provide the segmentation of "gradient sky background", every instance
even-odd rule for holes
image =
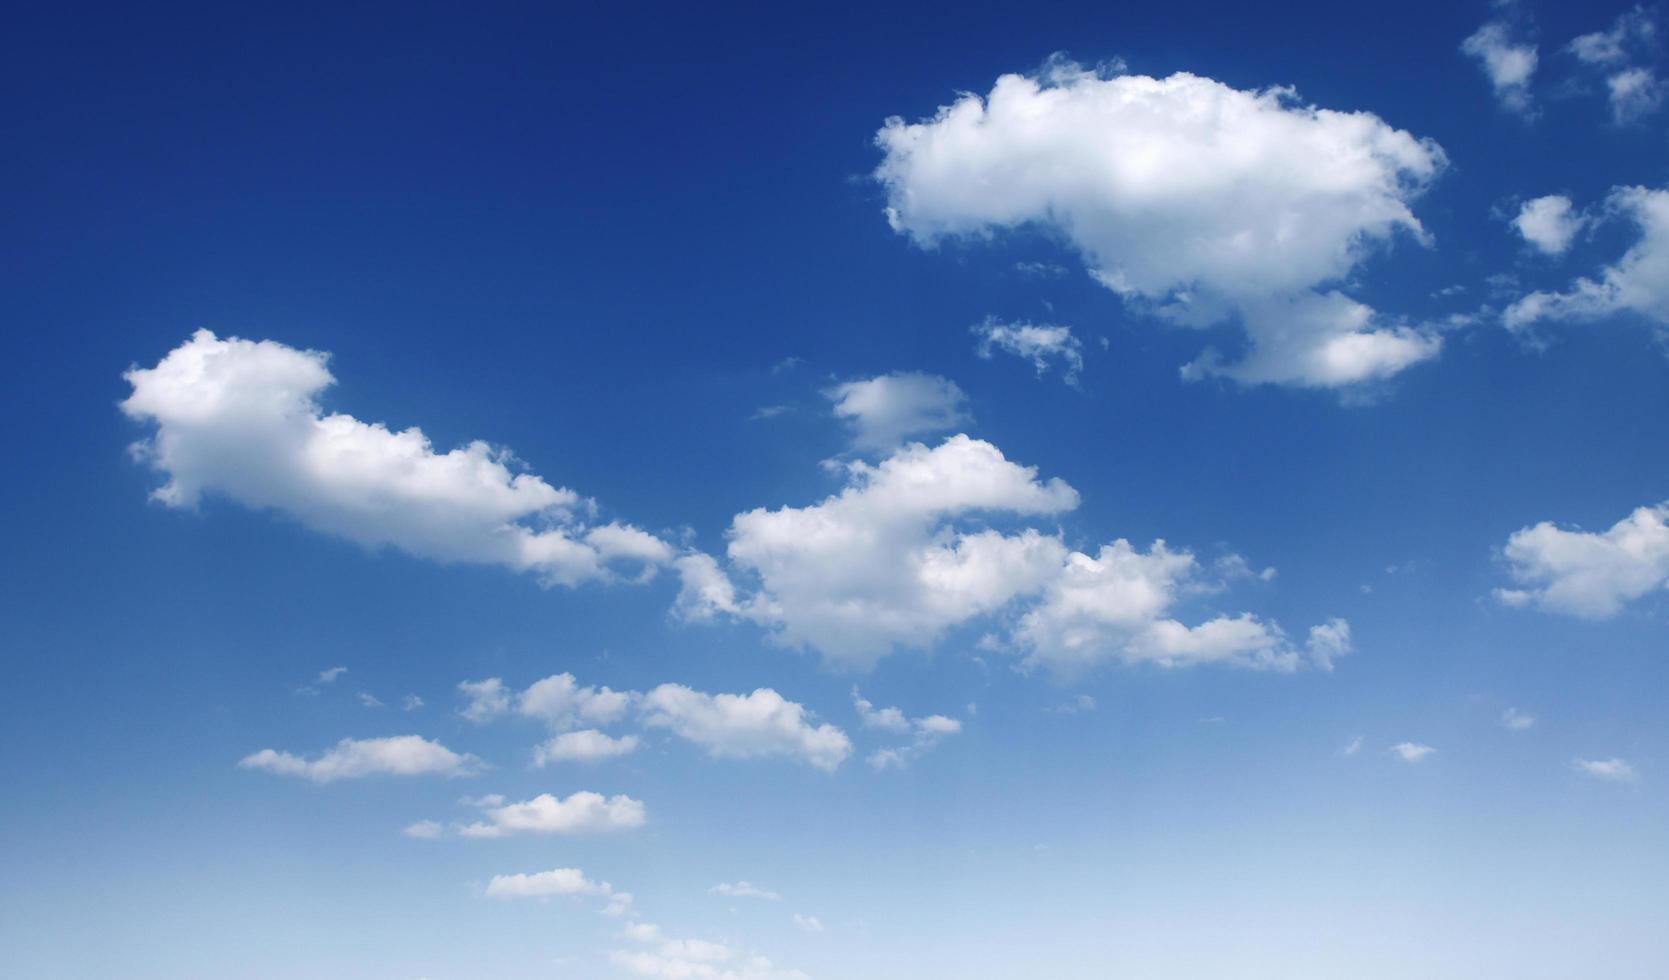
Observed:
[[[0,974],[46,977],[1060,978],[1649,978],[1669,975],[1669,662],[1664,659],[1669,392],[1669,211],[1645,237],[1612,187],[1669,188],[1658,10],[1620,5],[1241,5],[1160,5],[496,8],[453,5],[42,7],[12,11],[0,36],[8,139],[0,230],[10,351],[3,389],[14,473],[0,488],[9,541],[0,560],[0,868]],[[1187,625],[1248,612],[1283,629],[1297,669],[1141,661],[1117,643],[1077,675],[1023,669],[1011,633],[1035,600],[1024,596],[855,668],[737,615],[690,616],[673,557],[569,588],[493,563],[445,562],[349,541],[213,489],[193,508],[148,499],[167,477],[128,452],[158,427],[123,410],[130,367],[153,368],[199,330],[330,354],[323,410],[424,432],[438,453],[484,439],[542,478],[663,541],[668,556],[712,555],[746,593],[762,583],[725,558],[732,518],[755,508],[808,507],[846,486],[840,462],[885,460],[897,445],[858,447],[828,392],[898,371],[949,379],[966,395],[955,425],[921,428],[922,453],[958,431],[1077,489],[1077,508],[1039,515],[969,515],[962,528],[1035,529],[1089,555],[1116,539],[1192,552],[1201,572],[1169,611]],[[1442,349],[1379,380],[1328,385],[1180,377],[1205,346],[1245,343],[1234,322],[1193,331],[1097,282],[1060,225],[981,230],[927,247],[889,226],[877,133],[892,115],[914,124],[1009,73],[1048,78],[1055,52],[1103,69],[1063,87],[1185,71],[1236,90],[1295,87],[1286,107],[1368,112],[1443,151],[1424,193],[1398,190],[1427,236],[1391,234],[1326,281]],[[641,741],[618,759],[530,765],[546,726],[527,718],[470,721],[460,683],[498,677],[515,692],[561,672],[618,691],[776,692],[852,743],[832,769],[794,753],[724,758],[629,711],[609,732]],[[1526,565],[1505,553],[1515,532],[1550,520],[1581,550],[1638,507],[1661,533],[1585,559],[1618,601],[1598,614],[1500,599]],[[370,775],[321,783],[238,763],[264,748],[314,759],[338,742],[415,734],[480,760],[472,774]],[[489,793],[511,802],[584,791],[641,802],[643,824],[581,834],[459,836]],[[1615,267],[1634,247],[1645,297],[1510,329],[1512,304]],[[1067,325],[1082,351],[1076,386],[1001,350],[982,358],[973,328],[984,323]],[[564,868],[633,896],[621,915],[599,894],[506,899],[488,893],[493,877]],[[1497,89],[1463,41],[1491,22],[1498,42],[1540,55],[1526,86]],[[1550,194],[1573,202],[1569,249],[1550,255],[1514,229],[1524,203]],[[960,723],[937,739],[864,724],[852,691],[876,705]],[[1326,671],[1305,650],[1311,626],[1346,619],[1352,648]],[[1618,54],[1579,57],[1570,40],[1617,26]],[[1643,71],[1640,103],[1609,101],[1610,78]],[[873,752],[919,745],[898,768],[871,765]],[[1145,213],[1163,231],[1187,196]],[[715,893],[744,880],[776,898]],[[402,832],[429,819],[438,840]]]

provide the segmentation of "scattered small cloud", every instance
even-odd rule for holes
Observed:
[[[1631,764],[1619,758],[1614,757],[1601,760],[1588,760],[1579,758],[1574,761],[1574,765],[1580,772],[1598,779],[1615,782],[1636,782],[1638,778],[1636,771]]]
[[[776,892],[759,887],[748,881],[743,880],[732,883],[720,883],[709,889],[709,893],[722,896],[736,898],[751,898],[769,901],[780,901],[782,896]]]
[[[1516,707],[1508,707],[1502,714],[1500,720],[1503,727],[1510,731],[1526,731],[1534,726],[1537,719],[1532,715]]]
[[[1435,752],[1436,749],[1428,745],[1408,741],[1404,741],[1393,746],[1391,750],[1394,755],[1402,761],[1410,764],[1419,763]]]

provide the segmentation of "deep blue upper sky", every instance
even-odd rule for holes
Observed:
[[[1617,125],[1567,40],[1608,27],[1627,5],[1524,5],[1511,13],[1541,49],[1534,120],[1502,107],[1460,42],[1501,11],[1479,2],[1371,10],[1346,4],[605,7],[49,5],[11,11],[0,37],[5,413],[15,466],[0,490],[8,541],[0,559],[0,868],[0,944],[29,976],[598,977],[634,970],[592,898],[502,904],[481,894],[492,876],[573,866],[626,892],[666,936],[705,937],[815,977],[1661,977],[1669,746],[1661,580],[1598,619],[1504,604],[1510,536],[1543,520],[1596,533],[1669,497],[1663,322],[1636,310],[1510,332],[1500,308],[1614,263],[1640,233],[1597,207],[1613,186],[1669,187],[1668,112]],[[1010,629],[1023,607],[955,622],[931,643],[858,670],[772,641],[773,626],[735,616],[699,624],[672,614],[680,578],[667,564],[651,583],[543,587],[535,575],[366,547],[212,492],[193,510],[146,499],[165,478],[128,454],[157,427],[117,408],[134,391],[123,372],[154,366],[198,330],[331,354],[323,409],[426,434],[440,453],[479,438],[683,553],[725,554],[732,517],[755,508],[808,507],[847,485],[824,461],[855,457],[827,393],[835,384],[906,371],[948,378],[967,394],[962,431],[1079,492],[1075,510],[989,522],[1037,528],[1088,554],[1117,537],[1278,568],[1274,579],[1186,593],[1185,623],[1251,610],[1302,646],[1310,625],[1347,618],[1355,649],[1329,673],[1110,662],[1077,677],[1022,671],[980,639]],[[1411,324],[1467,314],[1437,356],[1371,385],[1343,390],[1178,377],[1206,342],[1236,344],[1233,325],[1200,332],[1167,323],[1095,281],[1061,229],[1033,226],[921,245],[888,226],[875,134],[892,115],[913,122],[1059,53],[1160,78],[1182,70],[1243,90],[1292,85],[1302,103],[1366,113],[1441,146],[1449,164],[1411,204],[1431,243],[1400,233],[1352,265],[1344,289]],[[471,723],[456,685],[497,676],[515,691],[560,671],[617,690],[775,691],[850,735],[855,751],[832,773],[788,759],[717,759],[646,721],[637,753],[591,766],[528,768],[536,722]],[[411,822],[474,819],[457,798],[584,791],[643,801],[648,823],[621,834],[480,840],[403,838]],[[494,767],[470,778],[376,776],[319,786],[237,765],[264,747],[313,758],[340,740],[418,734]],[[1083,347],[1077,388],[1010,356],[980,357],[970,328],[987,320],[1069,325]],[[900,739],[854,714],[853,685],[877,705],[962,723],[898,772],[864,760]],[[1523,201],[1562,194],[1596,217],[1564,257],[1540,255],[1509,224]],[[709,894],[741,878],[781,894],[780,901]],[[707,976],[754,978],[736,953]],[[1509,706],[1536,715],[1527,731],[1500,723]],[[1409,765],[1395,744],[1436,747]]]

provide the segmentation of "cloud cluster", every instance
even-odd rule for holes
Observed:
[[[981,358],[990,359],[995,352],[1003,352],[1030,362],[1039,378],[1049,371],[1053,362],[1059,362],[1064,382],[1076,387],[1083,365],[1082,346],[1070,327],[1050,324],[1034,324],[1027,322],[1003,323],[991,317],[970,329],[978,341],[976,352]]]
[[[1447,164],[1442,150],[1365,112],[1337,112],[1303,104],[1287,89],[1244,91],[1184,72],[1161,79],[1135,75],[1105,77],[1070,62],[1054,61],[1035,76],[1003,75],[985,98],[969,93],[920,123],[889,118],[875,139],[885,157],[873,175],[887,190],[887,216],[893,228],[923,247],[1030,226],[1058,235],[1073,245],[1094,276],[1137,307],[1186,326],[1238,323],[1248,346],[1237,360],[1209,351],[1190,367],[1190,375],[1220,374],[1245,382],[1334,387],[1387,377],[1437,354],[1441,341],[1430,329],[1394,323],[1331,287],[1351,275],[1370,251],[1399,232],[1426,237],[1409,204]]]
[[[1618,126],[1634,122],[1658,109],[1664,100],[1666,85],[1649,62],[1657,55],[1658,41],[1655,14],[1643,6],[1637,6],[1620,15],[1609,29],[1578,36],[1566,48],[1579,62],[1602,78],[1612,119]]]
[[[310,760],[282,751],[264,749],[240,760],[239,767],[301,777],[319,784],[374,775],[440,775],[450,777],[472,775],[485,767],[481,760],[472,755],[456,753],[439,743],[414,735],[362,739],[344,739],[315,759]]]
[[[1008,460],[992,444],[957,434],[934,448],[912,443],[877,463],[847,463],[847,487],[813,506],[750,510],[733,519],[727,551],[730,572],[709,555],[688,555],[677,563],[683,582],[677,609],[688,619],[738,618],[762,624],[779,645],[813,648],[838,665],[863,669],[896,648],[929,648],[950,629],[986,616],[1018,614],[1003,637],[991,641],[1021,654],[1024,664],[1067,674],[1113,660],[1177,667],[1210,662],[1283,670],[1296,668],[1300,655],[1277,626],[1251,615],[1221,616],[1190,627],[1171,615],[1181,600],[1218,589],[1192,554],[1157,542],[1144,552],[1119,539],[1091,555],[1068,548],[1060,534],[1027,527],[1007,534],[980,521],[1058,515],[1078,506],[1078,494],[1068,485]],[[1348,627],[1337,621],[1311,637],[1318,663],[1328,663],[1348,647]],[[751,594],[736,584],[732,572],[758,582]]]
[[[970,421],[965,409],[966,396],[955,383],[942,377],[916,372],[897,372],[872,378],[841,383],[824,392],[833,404],[834,414],[851,426],[854,449],[862,450],[890,450],[909,437],[949,430]]]
[[[1624,220],[1635,226],[1639,236],[1616,262],[1601,268],[1595,277],[1580,277],[1561,292],[1533,292],[1512,303],[1503,313],[1503,321],[1509,329],[1519,330],[1541,321],[1589,321],[1620,313],[1636,314],[1660,326],[1669,325],[1669,190],[1633,186],[1613,188],[1594,220]]]
[[[615,691],[607,687],[582,686],[567,672],[539,680],[521,692],[512,691],[500,678],[462,682],[457,687],[466,701],[459,714],[477,724],[512,715],[541,721],[557,734],[534,749],[534,765],[571,761],[594,762],[635,752],[641,742],[637,735],[611,736],[595,727],[573,730],[582,725],[608,726],[630,718],[646,730],[664,730],[697,745],[716,758],[789,757],[827,771],[837,768],[851,752],[850,740],[837,726],[813,723],[811,711],[766,687],[747,694],[707,693],[676,684],[663,684],[647,692]]]
[[[1669,586],[1669,503],[1640,508],[1604,532],[1563,529],[1547,521],[1513,532],[1503,551],[1516,587],[1495,589],[1496,599],[1510,606],[1535,608],[1591,619],[1604,619],[1616,615],[1626,603]]]
[[[899,736],[910,736],[910,741],[899,745],[878,749],[865,760],[875,769],[902,769],[919,756],[929,750],[944,738],[962,732],[962,723],[958,720],[938,714],[908,719],[898,707],[879,708],[862,696],[858,688],[853,687],[851,694],[854,705],[864,728]]]
[[[594,503],[527,472],[516,472],[510,452],[477,441],[441,454],[417,427],[396,431],[340,413],[324,413],[317,399],[334,382],[324,353],[292,348],[277,342],[221,338],[201,329],[152,368],[131,368],[125,375],[133,391],[120,407],[129,417],[155,426],[151,437],[136,446],[136,454],[167,478],[152,496],[170,507],[192,507],[205,495],[218,495],[251,508],[279,511],[312,529],[374,548],[389,547],[436,561],[493,564],[536,574],[545,584],[568,585],[618,578],[620,566],[643,579],[673,556],[669,544],[630,525],[589,523]]]

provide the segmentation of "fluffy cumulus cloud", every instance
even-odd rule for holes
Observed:
[[[1512,222],[1513,227],[1528,244],[1547,255],[1560,255],[1567,251],[1575,237],[1587,223],[1587,218],[1575,210],[1570,199],[1562,195],[1549,195],[1526,201]]]
[[[951,430],[969,420],[965,410],[966,396],[956,384],[942,377],[916,372],[896,372],[864,380],[849,381],[830,388],[825,394],[833,403],[834,414],[847,422],[851,429],[854,447],[860,450],[891,450],[908,437]]]
[[[653,728],[664,728],[706,749],[710,755],[720,758],[746,758],[777,756],[791,757],[828,771],[837,768],[851,752],[851,741],[841,730],[830,724],[814,725],[806,708],[784,698],[773,690],[761,688],[747,695],[703,693],[678,684],[663,684],[643,695],[643,724]]]
[[[483,768],[483,762],[472,755],[456,753],[439,743],[414,735],[362,739],[344,739],[315,759],[309,760],[287,752],[265,749],[243,758],[239,763],[240,767],[303,777],[319,784],[380,774],[406,776],[431,774],[449,776],[471,775]]]
[[[1634,314],[1660,326],[1669,325],[1669,191],[1636,186],[1615,188],[1609,195],[1597,220],[1624,220],[1638,228],[1638,238],[1615,263],[1601,268],[1596,276],[1578,278],[1562,292],[1532,292],[1512,303],[1503,314],[1504,325],[1519,330],[1541,321],[1589,321],[1621,313]]]
[[[577,731],[567,732],[554,736],[536,748],[534,755],[534,766],[563,762],[597,762],[630,754],[638,748],[640,740],[634,735],[612,737],[594,728]]]
[[[566,585],[617,578],[623,569],[642,579],[672,557],[671,547],[653,535],[626,525],[589,523],[593,502],[530,473],[518,472],[509,452],[480,441],[439,453],[418,428],[394,430],[322,409],[318,399],[334,382],[324,353],[293,348],[277,342],[221,339],[202,329],[151,368],[133,368],[124,375],[133,391],[120,407],[129,417],[155,427],[151,436],[136,447],[137,454],[166,478],[152,496],[171,507],[191,507],[205,496],[220,496],[252,508],[280,511],[312,529],[374,548],[389,547],[436,561],[494,564],[536,574],[544,583]]]
[[[1076,386],[1083,364],[1081,344],[1068,326],[1022,322],[1003,323],[991,317],[970,329],[977,339],[976,351],[981,358],[989,359],[997,352],[1006,353],[1030,362],[1040,378],[1058,363],[1064,382]]]
[[[1064,559],[1065,549],[1058,538],[1032,529],[1015,534],[956,526],[956,519],[979,514],[1049,515],[1076,507],[1078,494],[1061,480],[1040,481],[1035,470],[1010,462],[991,444],[958,434],[934,448],[912,443],[876,465],[859,461],[846,465],[847,488],[814,506],[751,510],[733,518],[727,554],[733,567],[759,580],[760,590],[744,598],[710,557],[680,564],[684,584],[678,607],[688,618],[703,619],[724,613],[764,623],[782,645],[815,647],[831,659],[858,667],[869,664],[895,646],[928,646],[950,627],[1040,588]]]
[[[1509,2],[1497,5],[1504,16],[1487,22],[1461,43],[1461,51],[1478,62],[1498,101],[1504,108],[1527,117],[1535,114],[1531,94],[1531,83],[1539,61],[1536,45],[1524,36],[1525,32],[1518,26],[1515,5]]]
[[[738,618],[760,623],[784,646],[815,648],[834,664],[862,669],[896,648],[929,648],[950,629],[986,616],[1014,617],[1006,636],[991,641],[1019,652],[1026,664],[1068,673],[1110,661],[1141,662],[1173,667],[1212,662],[1284,670],[1298,666],[1301,656],[1276,625],[1242,613],[1187,626],[1172,615],[1184,599],[1222,589],[1191,553],[1158,542],[1144,552],[1120,539],[1090,555],[1069,549],[1058,532],[1027,528],[1007,533],[975,521],[1057,515],[1077,507],[1078,495],[1068,484],[1006,459],[994,445],[959,434],[932,448],[914,443],[876,464],[850,463],[845,489],[813,506],[748,511],[733,519],[727,553],[730,571],[709,555],[692,555],[678,563],[683,585],[677,608],[688,619]],[[1312,650],[1319,664],[1330,664],[1348,642],[1348,626],[1337,620],[1312,637]],[[757,584],[752,592],[736,583],[733,572]]]
[[[1337,112],[1302,104],[1289,89],[1243,91],[1194,75],[1106,77],[1059,60],[1035,75],[1003,75],[985,98],[969,93],[921,123],[890,118],[876,138],[885,157],[875,173],[887,193],[891,226],[923,247],[1030,226],[1060,235],[1075,247],[1094,276],[1138,308],[1187,326],[1235,323],[1244,329],[1247,349],[1234,358],[1207,351],[1186,373],[1227,375],[1240,381],[1331,387],[1384,378],[1437,354],[1441,340],[1426,328],[1394,323],[1335,289],[1373,249],[1401,232],[1425,239],[1409,204],[1447,164],[1441,149],[1364,112]]]
[[[1509,606],[1529,607],[1591,619],[1604,619],[1616,615],[1627,602],[1661,590],[1669,583],[1669,502],[1652,507],[1641,507],[1603,533],[1561,528],[1547,521],[1512,533],[1503,551],[1516,587],[1496,589],[1496,598]]]
[[[494,838],[518,834],[565,835],[605,833],[638,828],[646,822],[646,811],[642,802],[623,795],[608,797],[589,791],[578,791],[563,799],[547,793],[522,802],[507,803],[499,796],[490,796],[474,801],[483,810],[483,819],[455,828],[460,836],[475,838]]]
[[[1578,61],[1601,77],[1613,121],[1620,125],[1634,122],[1653,112],[1662,105],[1666,89],[1664,82],[1650,63],[1657,55],[1658,35],[1655,13],[1642,6],[1637,6],[1620,15],[1607,30],[1581,35],[1571,41],[1567,49]]]

